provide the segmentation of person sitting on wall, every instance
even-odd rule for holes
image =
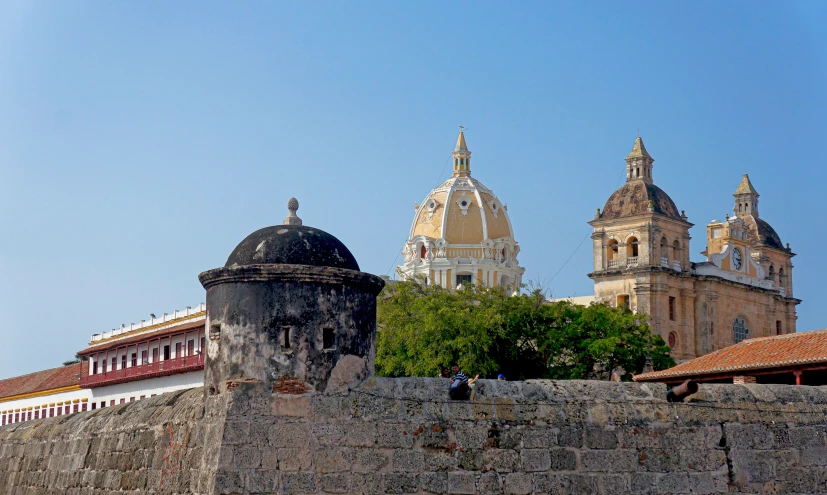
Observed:
[[[451,378],[450,370],[446,367],[443,367],[441,372],[439,376],[437,377],[442,378]]]
[[[505,381],[506,379],[505,375],[503,374],[499,374],[497,378],[498,380]]]
[[[473,379],[469,380],[465,374],[461,371],[457,364],[452,367],[454,375],[451,379],[451,384],[449,390],[450,398],[456,400],[466,400],[470,398],[473,399],[475,394],[474,383],[479,377],[477,374]]]

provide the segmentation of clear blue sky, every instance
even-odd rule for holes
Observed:
[[[827,2],[242,2],[40,2],[8,0],[0,4],[0,306],[3,343],[0,378],[56,366],[84,347],[90,335],[205,300],[197,273],[223,264],[233,247],[251,231],[283,220],[287,198],[297,196],[305,224],[328,230],[348,245],[365,271],[384,275],[396,264],[417,203],[444,177],[459,123],[465,125],[474,160],[473,174],[508,204],[527,278],[541,281],[559,296],[591,294],[591,249],[587,222],[619,184],[626,155],[639,131],[655,161],[654,179],[693,221],[692,259],[701,261],[707,221],[726,215],[741,174],[748,172],[761,196],[760,213],[796,251],[794,278],[800,330],[827,327],[827,307],[820,301],[827,276],[823,200],[827,174]]]

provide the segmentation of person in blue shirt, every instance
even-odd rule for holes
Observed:
[[[469,398],[473,400],[475,395],[474,384],[479,377],[477,374],[473,379],[469,379],[460,369],[457,364],[452,367],[454,375],[451,379],[451,384],[449,390],[450,398],[456,400],[465,400]]]

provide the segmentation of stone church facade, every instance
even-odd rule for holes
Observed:
[[[734,216],[712,221],[707,227],[706,262],[690,263],[690,224],[683,210],[679,210],[668,194],[654,184],[652,173],[654,161],[639,136],[626,160],[626,183],[612,194],[604,206],[589,223],[593,228],[593,270],[588,276],[595,281],[595,299],[649,315],[652,330],[661,335],[673,350],[672,355],[677,361],[694,358],[748,338],[792,333],[796,331],[796,307],[801,301],[793,297],[791,250],[788,244],[784,246],[775,230],[758,215],[758,194],[745,173],[735,193]]]

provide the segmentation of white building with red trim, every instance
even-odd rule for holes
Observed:
[[[138,400],[168,392],[202,386],[204,381],[204,363],[206,307],[203,303],[194,308],[190,307],[134,324],[92,336],[87,348],[77,353],[84,359],[81,363],[42,371],[0,381],[0,421],[1,425],[112,406]]]

